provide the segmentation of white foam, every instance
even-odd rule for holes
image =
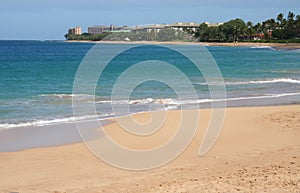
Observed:
[[[19,127],[38,126],[54,125],[62,123],[73,123],[79,121],[84,121],[94,119],[101,119],[101,117],[108,117],[114,115],[112,114],[104,114],[100,116],[98,115],[84,116],[74,117],[62,118],[47,120],[37,120],[29,122],[18,123],[14,124],[12,123],[8,123],[0,124],[0,130],[2,129],[6,129]]]
[[[47,97],[52,97],[65,98],[80,97],[94,97],[93,95],[79,94],[42,94],[44,95],[40,95],[38,96]]]
[[[146,98],[148,99],[135,100],[131,100],[130,99],[129,104],[149,104],[154,102],[154,99],[150,98]]]
[[[99,101],[96,103],[107,103],[111,104],[113,103],[117,104],[132,105],[140,105],[155,104],[159,104],[169,106],[173,106],[177,108],[177,107],[181,105],[198,104],[214,102],[226,101],[241,100],[257,99],[270,98],[274,98],[278,97],[289,96],[300,95],[300,91],[299,93],[291,93],[271,94],[259,96],[243,97],[232,98],[220,99],[212,99],[210,98],[193,100],[187,99],[173,99],[169,98],[163,99],[154,99],[150,98],[144,99],[128,100],[110,101]]]
[[[300,95],[300,92],[296,93],[289,93],[273,94],[266,95],[260,96],[248,97],[244,97],[230,98],[224,100],[228,101],[244,100],[260,99],[276,98],[287,96],[293,96]],[[222,101],[222,99],[220,100],[213,100],[216,101]]]
[[[168,106],[163,109],[167,110],[173,110],[177,109],[177,106]]]
[[[296,84],[300,84],[300,80],[293,79],[289,78],[278,78],[280,79],[275,79],[259,80],[247,81],[229,82],[213,82],[197,83],[200,85],[232,85],[240,85],[257,84],[263,84],[280,83],[287,83]]]
[[[270,46],[254,46],[249,48],[256,49],[272,49],[272,47]]]
[[[191,105],[195,104],[195,105],[199,104],[215,102],[234,101],[242,100],[265,99],[276,98],[288,96],[295,96],[300,95],[300,91],[295,93],[287,93],[271,94],[259,96],[241,97],[221,99],[210,99],[212,98],[194,100],[188,99],[173,99],[169,98],[163,99],[154,99],[150,98],[137,100],[129,100],[113,101],[115,102],[119,102],[122,104],[134,105],[137,104],[149,104],[153,103],[160,104],[164,105],[163,109],[166,110],[178,109],[179,105]],[[37,126],[53,125],[57,124],[66,123],[73,123],[79,121],[86,121],[95,119],[104,120],[114,116],[114,114],[102,114],[100,115],[95,115],[85,116],[73,117],[63,118],[48,120],[37,120],[29,122],[18,123],[14,124],[12,123],[8,123],[0,124],[0,130],[14,128],[18,127]],[[111,101],[105,101],[105,103],[111,103]],[[102,101],[97,101],[100,102]]]

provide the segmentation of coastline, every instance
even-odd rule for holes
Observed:
[[[300,188],[299,180],[300,156],[300,105],[286,105],[282,106],[246,107],[228,108],[225,120],[221,134],[215,145],[208,154],[202,157],[197,155],[205,130],[208,127],[211,109],[200,109],[200,123],[196,134],[192,142],[180,156],[170,163],[160,168],[140,172],[121,170],[108,165],[98,159],[87,149],[83,143],[78,143],[53,147],[28,149],[23,151],[13,152],[0,152],[1,166],[0,178],[1,182],[0,192],[105,192],[164,192],[168,191],[175,192],[221,192],[254,192],[271,191],[280,192],[284,191],[295,192]],[[134,139],[123,131],[117,123],[108,124],[104,128],[112,138],[126,147],[138,149],[147,149],[164,143],[172,134],[178,122],[181,111],[168,111],[166,122],[162,128],[164,132],[158,132],[148,138],[143,137]],[[141,122],[147,122],[150,114],[144,113],[134,114],[135,119]]]
[[[296,50],[300,49],[300,43],[264,43],[244,42],[239,42],[235,43],[231,42],[227,43],[228,42],[185,42],[175,41],[167,42],[169,41],[164,42],[146,41],[80,41],[68,40],[64,42],[71,42],[69,43],[76,42],[86,43],[105,44],[141,44],[162,45],[196,45],[211,46],[215,46],[236,47],[240,47],[238,46],[245,47],[271,47],[277,50]]]
[[[250,47],[271,47],[277,50],[295,50],[300,49],[300,43],[261,43],[243,42],[238,42],[234,44],[235,43],[227,43],[207,42],[209,43],[204,43],[210,46],[229,46],[233,47],[237,46]]]

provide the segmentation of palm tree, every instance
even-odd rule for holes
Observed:
[[[274,19],[267,19],[269,20],[264,21],[262,25],[263,27],[263,31],[266,32],[266,31],[275,29],[276,25],[276,23]]]
[[[287,21],[288,19],[288,23],[293,23],[294,21],[295,14],[293,12],[289,12],[288,14]]]
[[[261,23],[257,23],[253,28],[254,28],[256,34],[262,33],[261,32],[262,28]]]
[[[269,20],[270,24],[269,22],[270,26],[271,27],[269,28],[274,29],[276,28],[276,24],[275,19],[274,20],[273,18]]]
[[[246,33],[250,41],[252,37],[255,32],[253,25],[254,24],[250,21],[248,22],[247,22],[246,26],[247,24],[247,29]]]
[[[295,21],[294,20],[295,14],[291,12],[288,13],[287,22],[287,27],[289,30],[293,30],[295,27]]]
[[[297,29],[300,30],[300,15],[297,15],[296,17],[295,24]]]
[[[276,20],[278,21],[279,27],[282,27],[283,22],[284,18],[284,15],[281,13],[280,12],[277,16],[277,19]]]
[[[248,28],[252,28],[253,27],[253,23],[250,21],[248,22],[246,23],[248,24],[246,24]]]
[[[300,38],[300,15],[297,15],[296,18],[295,23],[295,27],[296,29],[295,28],[296,33],[296,37]]]

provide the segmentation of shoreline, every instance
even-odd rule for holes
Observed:
[[[209,124],[211,109],[200,109],[200,122],[198,126],[198,130],[191,143],[181,155],[168,164],[152,170],[140,171],[129,171],[116,168],[109,165],[96,158],[83,143],[78,143],[53,147],[37,148],[14,152],[1,152],[0,177],[1,183],[0,192],[26,192],[30,193],[45,192],[124,192],[178,192],[224,192],[228,191],[232,192],[280,192],[284,191],[295,192],[300,188],[299,180],[300,156],[300,105],[288,105],[284,106],[248,107],[228,108],[221,134],[212,149],[205,155],[201,157],[197,154],[206,129]],[[141,137],[131,136],[119,127],[119,123],[112,123],[103,127],[110,137],[125,147],[143,150],[159,146],[172,136],[181,115],[181,111],[168,111],[166,121],[161,130],[153,135]],[[146,123],[150,117],[146,112],[134,115],[135,120]]]
[[[64,123],[51,124],[41,125],[35,125],[15,127],[5,128],[2,130],[0,130],[0,152],[15,152],[39,148],[45,148],[62,146],[66,145],[75,144],[81,142],[82,140],[78,132],[75,122],[66,122]],[[267,103],[259,105],[260,104],[252,105],[254,104],[242,105],[233,105],[228,102],[225,109],[254,108],[258,108],[279,107],[300,105],[300,103],[296,103],[276,104],[272,103],[268,104]],[[143,111],[141,112],[136,112],[129,115],[125,115],[120,117],[109,117],[105,119],[99,119],[103,127],[108,126],[116,122],[116,119],[126,118],[132,116],[139,116],[147,113],[147,111]],[[77,122],[81,124],[84,124],[91,134],[90,136],[91,140],[97,132],[97,129],[93,127],[93,120],[86,120]],[[186,109],[183,111],[195,110],[200,110],[208,111],[212,109],[209,104],[193,109]],[[17,136],[23,136],[16,144],[16,141],[10,141],[5,139],[14,139],[15,134]],[[174,109],[170,110],[166,110],[166,112],[178,111],[182,111],[181,109]],[[164,111],[162,109],[157,111],[150,111],[153,113]],[[39,140],[44,137],[47,136],[46,140]],[[214,107],[217,109],[220,107]]]
[[[79,43],[84,43],[105,44],[140,44],[161,45],[196,45],[211,46],[215,46],[236,47],[271,47],[277,50],[296,50],[300,49],[300,43],[265,43],[245,42],[239,42],[235,43],[231,42],[190,42],[170,41],[163,42],[149,41],[85,41],[69,40],[64,41],[70,43],[74,42]]]
[[[300,43],[258,43],[246,42],[228,43],[220,43],[214,42],[208,43],[210,42],[206,43],[210,46],[222,46],[239,47],[237,46],[246,47],[271,47],[277,50],[295,50],[300,49]]]

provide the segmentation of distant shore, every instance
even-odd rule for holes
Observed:
[[[248,42],[226,43],[210,42],[206,42],[208,43],[203,43],[209,46],[237,46],[254,47],[271,47],[275,49],[282,50],[293,50],[300,49],[300,43],[260,43]]]
[[[250,47],[271,47],[278,50],[295,50],[300,49],[300,43],[265,43],[245,42],[239,42],[235,43],[231,42],[190,42],[170,41],[163,42],[151,41],[84,41],[68,40],[65,42],[77,42],[90,43],[111,44],[144,44],[163,45],[163,44],[170,45],[194,45],[215,46],[228,46],[233,47],[237,46]]]

